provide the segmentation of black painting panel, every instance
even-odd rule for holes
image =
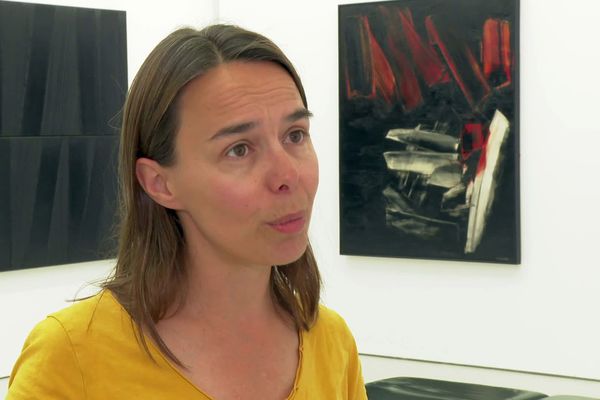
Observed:
[[[1,270],[70,263],[110,257],[115,244],[112,231],[115,219],[116,184],[115,171],[118,136],[60,136],[58,137],[0,138],[0,153],[3,157],[2,167],[7,167],[8,174],[1,174],[0,186],[8,189],[0,198],[0,219],[3,223]]]
[[[113,235],[116,205],[116,153],[121,110],[127,89],[127,62],[125,12],[0,1],[0,270],[6,270],[85,261],[111,257],[115,246]]]
[[[114,135],[127,86],[125,13],[120,11],[87,9],[0,1],[0,68],[2,88],[0,115],[0,136],[79,135]]]
[[[11,257],[10,213],[8,209],[8,205],[10,201],[10,194],[8,189],[11,185],[10,180],[10,174],[7,173],[10,165],[9,152],[9,147],[0,145],[0,270],[4,267],[12,265],[10,261]]]
[[[518,0],[400,0],[385,2],[344,5],[339,7],[340,189],[340,246],[341,254],[514,263],[520,263],[518,125]]]

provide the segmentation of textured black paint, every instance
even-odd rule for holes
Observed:
[[[33,25],[31,35],[31,43],[29,57],[27,78],[25,82],[25,102],[22,114],[21,131],[23,135],[39,135],[40,133],[46,90],[48,70],[48,66],[50,59],[49,54],[52,35],[52,29],[54,13],[52,7],[32,7],[33,13]],[[7,106],[9,112],[15,112],[15,110]]]
[[[0,66],[2,86],[0,117],[0,136],[114,135],[127,86],[125,12],[9,2],[0,2]]]
[[[125,12],[0,1],[0,270],[6,270],[76,262],[105,258],[111,255],[115,245],[112,230],[115,221],[116,199],[116,159],[119,119],[127,88],[126,39]]]
[[[115,244],[111,232],[114,219],[116,196],[116,154],[119,137],[113,136],[78,137],[64,136],[48,138],[0,138],[0,165],[6,173],[1,174],[0,185],[7,190],[0,192],[1,249],[0,270],[59,264],[106,258]]]
[[[2,270],[2,266],[6,267],[11,265],[11,252],[10,217],[9,213],[10,195],[9,188],[11,184],[10,174],[6,172],[9,171],[10,160],[9,155],[9,146],[2,146],[2,139],[0,139],[0,270]]]

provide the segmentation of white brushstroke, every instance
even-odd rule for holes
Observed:
[[[465,253],[473,253],[477,248],[480,242],[486,227],[487,219],[495,196],[497,171],[500,163],[500,150],[508,135],[510,125],[508,120],[500,111],[496,110],[490,126],[490,133],[485,150],[486,164],[483,170],[478,173],[474,181],[470,205],[467,236],[465,247]]]
[[[421,125],[417,125],[414,129],[399,128],[389,130],[385,138],[407,144],[415,145],[420,148],[444,152],[457,152],[459,145],[459,139],[449,135],[433,131],[430,131],[421,129]]]
[[[383,153],[388,169],[395,171],[414,172],[428,176],[432,174],[435,169],[442,166],[457,164],[458,166],[458,155],[450,153],[422,152],[400,151],[392,151]]]

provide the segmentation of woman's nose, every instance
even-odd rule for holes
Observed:
[[[269,166],[268,171],[268,185],[271,191],[278,193],[284,193],[293,191],[297,187],[299,179],[299,161],[282,146],[279,146],[268,155],[267,160]]]

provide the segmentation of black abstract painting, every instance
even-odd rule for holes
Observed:
[[[120,115],[127,89],[126,12],[0,1],[0,271],[107,258],[108,251],[114,247],[113,231],[116,203],[116,156]]]
[[[520,260],[518,125],[518,0],[400,0],[339,6],[340,199],[340,233],[342,254],[493,262],[518,264]]]

